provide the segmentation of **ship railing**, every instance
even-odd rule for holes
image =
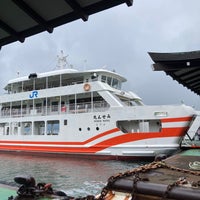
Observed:
[[[95,102],[93,106],[93,112],[101,112],[107,110],[109,108],[109,104],[107,102],[103,101],[98,101],[100,102]]]
[[[122,101],[124,105],[125,106],[129,106],[127,107],[131,106],[129,107],[136,106],[142,106],[143,104],[141,100],[136,99],[134,100],[124,100]]]
[[[107,110],[109,108],[109,104],[108,104],[104,101],[99,101],[95,102],[92,102],[94,103],[88,102],[74,104],[70,104],[69,107],[69,113],[79,113],[96,112],[101,112]]]
[[[108,104],[104,101],[98,101],[91,103],[92,102],[87,102],[72,104],[60,106],[61,105],[42,106],[37,106],[33,108],[24,108],[20,109],[20,108],[13,109],[9,109],[1,110],[1,116],[2,118],[15,117],[24,117],[36,115],[39,116],[52,115],[59,114],[63,114],[74,113],[72,114],[79,113],[98,112],[102,112],[108,109],[109,108],[109,104]]]

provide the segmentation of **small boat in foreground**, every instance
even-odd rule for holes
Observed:
[[[14,178],[15,184],[16,182],[19,186],[19,187],[16,192],[17,193],[16,195],[12,195],[8,197],[8,200],[28,200],[26,199],[35,200],[51,200],[49,199],[66,200],[72,198],[68,196],[62,191],[54,190],[51,183],[38,183],[36,184],[35,178],[31,176],[18,176]]]
[[[196,111],[192,108],[183,104],[179,105],[160,105],[154,106],[144,105],[141,98],[133,92],[122,90],[122,85],[127,79],[115,72],[104,69],[100,69],[83,71],[78,71],[72,68],[65,68],[67,63],[66,58],[63,54],[59,57],[58,69],[56,70],[44,73],[32,73],[27,76],[11,79],[5,87],[6,93],[0,97],[0,151],[27,153],[33,154],[38,153],[63,155],[72,156],[80,156],[88,158],[103,159],[132,159],[144,157],[154,158],[158,154],[162,154],[170,155],[179,149],[182,140],[194,119],[196,115]]]

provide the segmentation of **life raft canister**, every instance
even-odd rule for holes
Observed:
[[[85,85],[84,83],[84,89],[85,91],[89,91],[91,88],[90,84],[86,83]]]

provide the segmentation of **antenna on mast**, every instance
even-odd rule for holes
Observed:
[[[21,72],[17,71],[17,77],[20,77],[20,73]]]
[[[60,57],[58,54],[57,57],[58,61],[57,62],[57,69],[63,69],[67,67],[65,66],[69,66],[69,65],[66,58],[68,57],[68,55],[66,56],[65,57],[62,49],[61,52]]]

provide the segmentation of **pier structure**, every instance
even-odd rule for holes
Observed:
[[[10,0],[6,1],[0,1],[0,11],[1,15],[0,20],[0,48],[5,45],[9,44],[16,41],[23,43],[27,37],[46,31],[49,33],[52,33],[55,27],[75,21],[80,19],[85,22],[89,20],[89,16],[104,10],[117,6],[121,4],[125,4],[128,6],[132,6],[134,0],[111,0],[113,1],[105,0],[92,0],[88,1],[78,0],[66,0],[48,1],[42,0],[38,1],[16,0]]]
[[[156,71],[164,71],[167,75],[171,76],[173,80],[175,80],[179,83],[193,92],[198,95],[200,95],[200,51],[192,51],[188,52],[183,52],[165,53],[149,52],[150,57],[151,57],[154,62],[152,66],[153,70]],[[200,148],[200,111],[199,111],[192,121],[184,139],[182,143],[182,146],[187,147],[191,147]]]

